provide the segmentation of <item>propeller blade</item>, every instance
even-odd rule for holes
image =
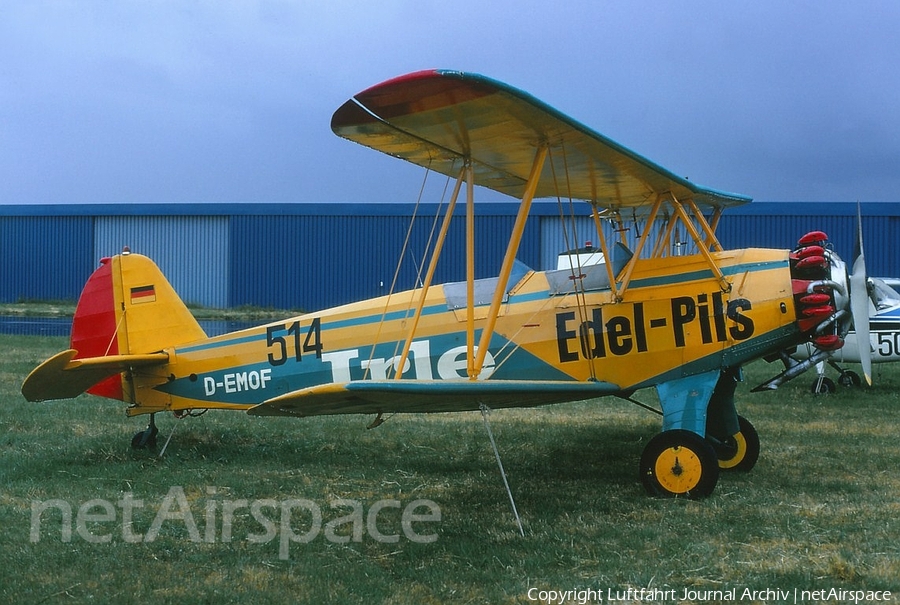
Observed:
[[[857,203],[857,238],[856,251],[850,276],[850,306],[859,354],[860,361],[865,379],[868,385],[872,385],[871,354],[871,347],[869,323],[869,300],[867,288],[867,279],[864,254],[860,205]]]

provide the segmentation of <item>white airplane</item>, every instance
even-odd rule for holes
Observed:
[[[900,287],[900,278],[868,278],[867,287],[869,298],[869,337],[872,363],[900,362],[900,294],[893,288]],[[817,376],[810,387],[813,394],[828,394],[836,391],[836,383],[825,375],[826,363],[839,372],[838,384],[845,387],[857,387],[862,384],[862,380],[857,372],[844,368],[839,364],[850,363],[861,364],[857,340],[857,332],[851,328],[844,338],[845,346],[831,353],[828,358],[816,364]],[[791,357],[796,360],[807,359],[816,352],[808,345],[803,345]]]

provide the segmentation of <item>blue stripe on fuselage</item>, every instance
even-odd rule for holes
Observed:
[[[712,271],[705,269],[690,272],[633,280],[630,284],[630,288],[640,288],[674,284],[705,279],[713,277]],[[779,260],[735,265],[722,268],[722,272],[726,277],[746,272],[752,272],[765,271],[782,268],[787,268],[789,264],[788,260],[781,261]]]
[[[322,330],[356,327],[378,323],[382,321],[391,321],[408,319],[411,315],[411,311],[403,310],[382,314],[374,314],[358,317],[328,321],[323,318]],[[265,339],[265,332],[246,334],[247,330],[222,337],[218,340],[208,341],[176,349],[176,353],[183,354],[258,341]],[[712,272],[708,270],[694,271],[634,280],[630,285],[630,289],[635,289],[702,280],[712,278]],[[745,272],[756,272],[788,267],[788,260],[742,264],[724,268],[722,272],[726,275],[733,275]],[[547,298],[549,290],[539,291],[509,296],[508,304],[526,303]],[[423,308],[422,316],[444,313],[448,310],[446,302]],[[257,330],[260,328],[253,328],[249,331]]]

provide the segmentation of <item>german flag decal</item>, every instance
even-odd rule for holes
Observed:
[[[155,287],[154,285],[145,285],[147,286],[133,287],[130,290],[132,304],[155,302],[156,298]]]

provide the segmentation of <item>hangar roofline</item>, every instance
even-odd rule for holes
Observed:
[[[0,216],[411,216],[416,204],[408,203],[250,203],[108,203],[86,204],[0,204]],[[811,213],[820,214],[824,208],[832,216],[856,216],[856,202],[755,202],[727,209],[726,215],[737,216],[775,215],[782,216],[806,216]],[[501,215],[515,215],[519,204],[515,200],[476,203],[476,214],[482,216]],[[862,215],[900,216],[900,202],[862,202]],[[537,200],[532,204],[532,214],[536,216],[559,216],[557,201]],[[428,202],[420,205],[433,213],[438,202]],[[583,205],[585,213],[590,213],[586,202],[576,201],[576,208]]]

